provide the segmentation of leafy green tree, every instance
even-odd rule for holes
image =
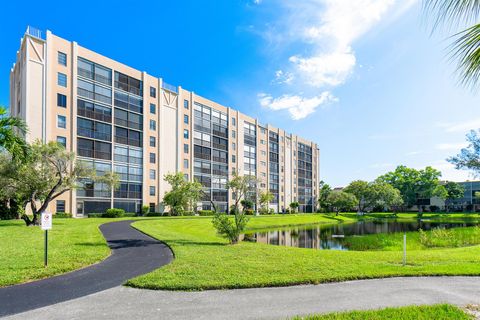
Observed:
[[[260,202],[261,210],[262,213],[267,214],[269,211],[269,206],[270,202],[274,199],[274,195],[269,191],[267,190],[260,193],[259,202]]]
[[[374,187],[376,197],[374,205],[375,206],[381,207],[395,211],[399,207],[403,205],[403,200],[400,191],[389,184],[384,182],[377,181],[373,182],[373,189]]]
[[[212,221],[213,225],[217,231],[217,233],[227,238],[232,245],[238,243],[240,236],[243,232],[250,218],[246,214],[238,208],[242,200],[246,200],[252,202],[248,197],[256,192],[258,181],[256,177],[248,175],[241,176],[234,172],[233,178],[227,182],[227,188],[232,192],[234,203],[232,206],[233,219],[230,219],[225,213],[216,213]]]
[[[196,204],[202,195],[202,187],[200,183],[195,181],[191,182],[187,181],[182,172],[176,173],[170,173],[165,175],[164,180],[169,183],[171,188],[169,192],[164,195],[163,202],[170,207],[172,215],[180,215],[184,212],[193,207],[196,211]]]
[[[330,186],[323,181],[320,181],[319,186],[319,197],[318,199],[319,205],[322,211],[327,211],[330,206],[330,205],[327,200],[328,199],[328,195],[330,194],[332,190]]]
[[[447,204],[446,206],[448,212],[450,209],[450,205],[454,200],[459,199],[464,197],[465,188],[460,184],[455,182],[449,181],[447,182],[446,182],[444,186],[447,193],[446,200],[447,200]]]
[[[447,159],[447,161],[455,165],[456,169],[469,170],[476,176],[480,176],[480,135],[479,137],[480,130],[477,132],[472,130],[466,135],[466,139],[469,144],[466,148],[461,149],[460,153]]]
[[[429,198],[434,196],[445,197],[445,191],[444,187],[440,185],[439,179],[441,176],[441,172],[431,167],[427,167],[421,170],[417,170],[413,168],[409,168],[405,166],[398,166],[395,170],[379,177],[376,181],[384,182],[389,184],[400,191],[405,205],[409,208],[417,203],[417,199],[424,198]]]
[[[293,202],[291,202],[289,206],[291,210],[292,213],[295,213],[299,207],[299,203],[295,201]]]
[[[346,211],[350,210],[356,206],[358,201],[356,197],[353,194],[339,190],[334,190],[328,195],[328,200],[336,214],[337,215],[338,215],[340,211]]]
[[[356,197],[357,201],[357,208],[359,212],[364,212],[367,207],[372,206],[376,199],[375,191],[369,182],[361,180],[355,180],[350,183],[347,187],[345,187],[343,191],[352,194]]]
[[[48,206],[52,201],[66,192],[78,187],[77,183],[79,178],[98,179],[93,171],[87,168],[79,161],[75,160],[75,154],[65,150],[62,146],[55,142],[51,142],[44,144],[38,141],[28,147],[29,151],[25,159],[21,162],[13,160],[7,165],[2,165],[0,175],[4,181],[1,193],[5,194],[9,192],[19,199],[22,199],[24,209],[29,204],[33,215],[32,219],[27,215],[23,213],[22,218],[27,225],[38,225],[38,214],[46,210]]]
[[[28,149],[28,145],[22,135],[26,133],[27,129],[25,122],[19,118],[9,116],[5,108],[0,106],[0,147],[6,150],[11,154],[14,159],[22,159],[27,156]]]
[[[462,84],[473,87],[477,85],[480,75],[480,24],[476,22],[480,12],[480,2],[476,0],[424,0],[424,7],[426,12],[434,16],[434,31],[438,26],[448,24],[449,30],[453,26],[462,26],[474,23],[461,32],[456,32],[453,37],[456,38],[451,45],[451,56],[458,60],[458,70],[460,73]]]

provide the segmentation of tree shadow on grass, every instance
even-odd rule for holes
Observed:
[[[229,245],[228,243],[216,242],[210,242],[204,241],[206,242],[188,240],[184,239],[176,239],[172,240],[165,239],[161,240],[163,241],[169,245],[179,245],[186,246],[184,245],[201,246],[225,246]]]
[[[80,243],[75,243],[74,245],[90,247],[101,247],[105,246],[105,243],[98,243],[82,242],[78,242]]]

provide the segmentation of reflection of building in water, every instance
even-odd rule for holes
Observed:
[[[336,249],[341,250],[346,249],[341,245],[342,239],[333,239],[331,229],[326,229],[322,230],[319,228],[315,228],[311,229],[280,230],[256,233],[256,242],[261,243],[293,247],[320,249]]]

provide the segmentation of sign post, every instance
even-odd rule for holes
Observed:
[[[52,227],[52,214],[48,212],[42,212],[41,217],[41,230],[45,230],[44,247],[44,266],[47,267],[48,263],[48,232]]]

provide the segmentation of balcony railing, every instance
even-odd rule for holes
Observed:
[[[165,82],[162,82],[162,88],[166,90],[170,91],[176,94],[178,94],[178,90],[176,86],[169,84]]]
[[[28,26],[25,33],[36,38],[43,40],[45,40],[45,39],[42,34],[42,31],[36,28],[29,26]]]

